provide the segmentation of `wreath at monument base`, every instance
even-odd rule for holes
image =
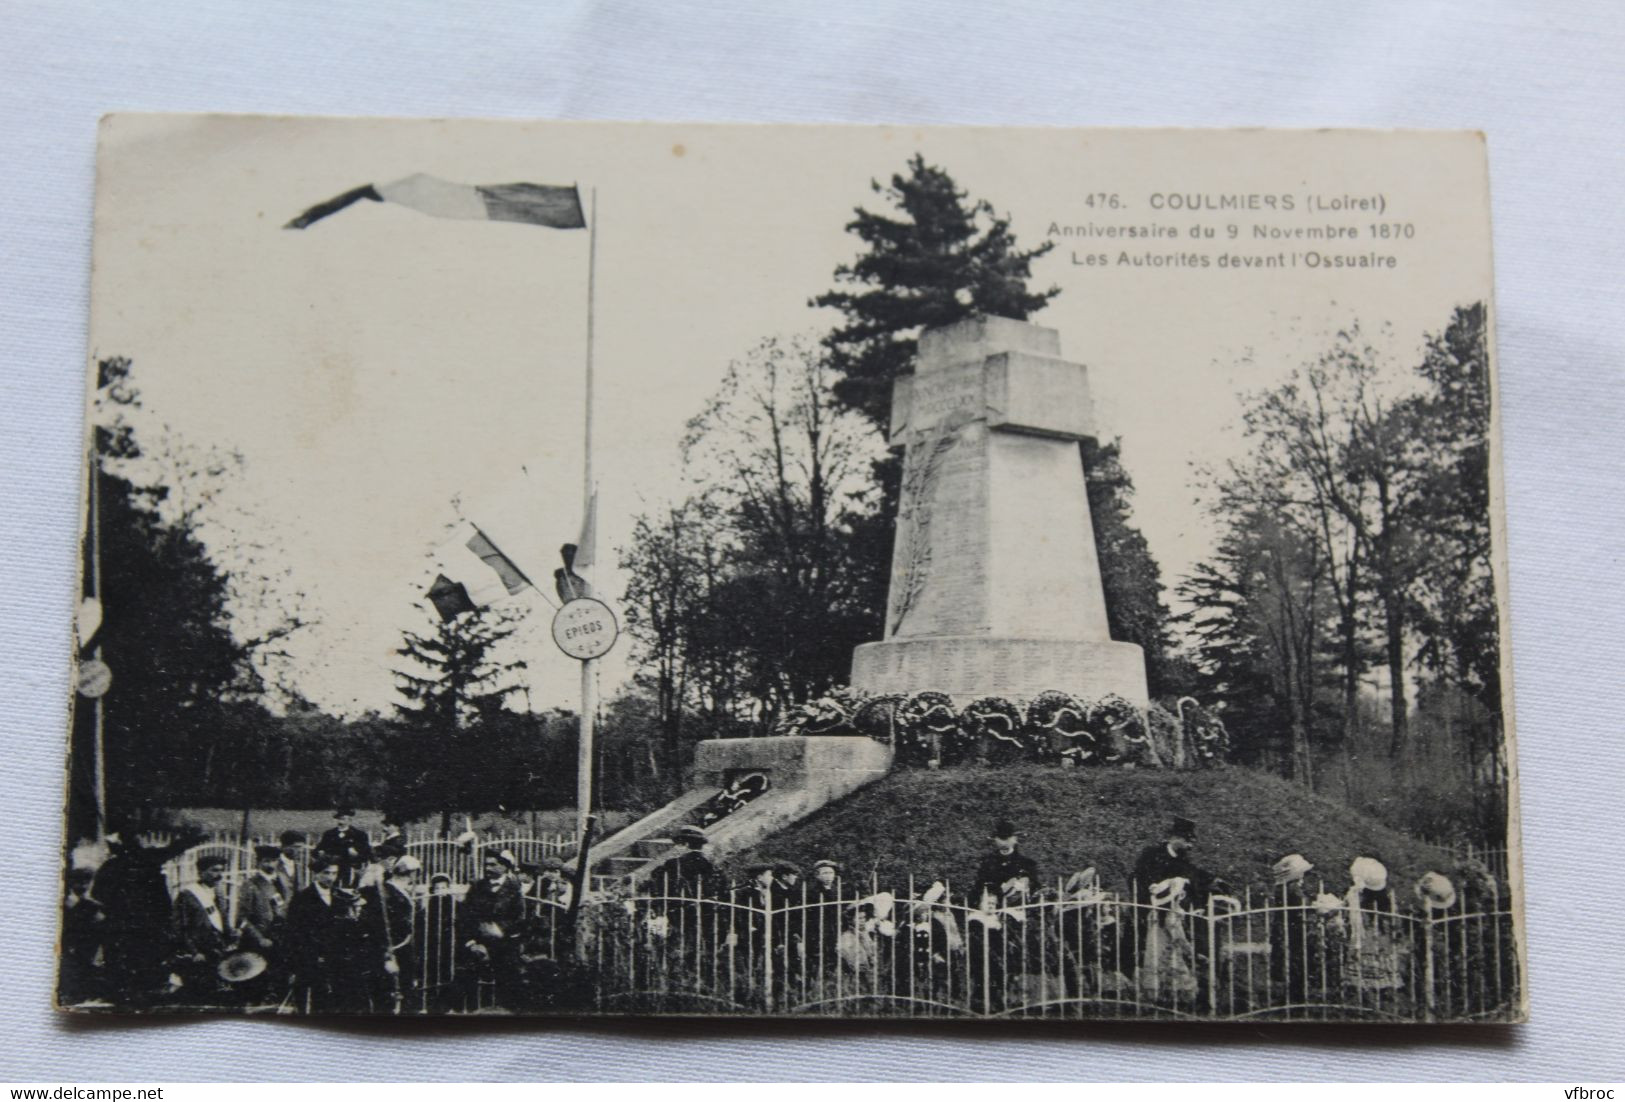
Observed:
[[[837,686],[823,696],[788,709],[773,734],[868,737],[893,747],[897,765],[914,768],[980,762],[994,766],[1026,761],[1058,764],[1064,767],[1212,768],[1227,761],[1230,743],[1220,718],[1191,697],[1181,698],[1171,710],[1156,702],[1143,710],[1117,693],[1089,702],[1060,690],[1046,690],[1025,701],[999,696],[982,696],[957,709],[948,694],[936,691],[868,696],[848,686]]]

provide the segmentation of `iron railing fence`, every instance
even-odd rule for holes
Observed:
[[[1067,893],[1060,884],[1030,902],[991,910],[966,904],[945,885],[893,894],[870,885],[839,885],[824,895],[808,884],[791,892],[740,887],[716,894],[674,884],[623,898],[591,896],[573,917],[563,899],[525,897],[523,918],[494,931],[476,922],[460,888],[419,889],[399,977],[347,972],[342,951],[335,973],[281,995],[283,1009],[423,1013],[599,1013],[986,1018],[1449,1021],[1514,1019],[1522,1003],[1512,914],[1497,894],[1471,900],[1465,892],[1447,909],[1354,908],[1340,897],[1287,890],[1212,897],[1200,912],[1096,890]]]
[[[1494,898],[1485,910],[1470,910],[1464,895],[1449,909],[1422,913],[1358,908],[1280,892],[1213,897],[1201,912],[1095,891],[1067,896],[1060,884],[1033,902],[993,909],[969,906],[948,891],[917,894],[911,883],[905,896],[878,890],[821,898],[808,888],[768,900],[758,891],[734,890],[719,898],[678,891],[631,897],[583,931],[593,972],[596,1009],[717,1011],[832,1016],[1448,1020],[1513,1018],[1520,1003],[1512,915]]]

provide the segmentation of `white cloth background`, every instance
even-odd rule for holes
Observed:
[[[1625,912],[1619,889],[1625,695],[1621,558],[1625,528],[1618,426],[1625,424],[1625,139],[1625,21],[1616,5],[1453,2],[1134,5],[830,2],[771,17],[744,3],[281,3],[44,3],[0,4],[0,150],[0,454],[5,458],[0,717],[4,732],[0,1080],[700,1078],[1621,1079],[1625,1005]],[[70,1024],[48,1010],[56,900],[69,619],[75,563],[95,122],[113,109],[686,120],[1101,125],[1476,127],[1489,132],[1534,1018],[1524,1029],[1013,1026],[1007,1029],[679,1023],[322,1025],[235,1021]]]

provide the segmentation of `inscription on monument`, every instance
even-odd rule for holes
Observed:
[[[930,431],[951,418],[958,422],[986,416],[984,370],[980,363],[930,371],[900,380],[894,394],[891,434],[893,440]]]

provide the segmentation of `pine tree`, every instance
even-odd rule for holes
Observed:
[[[846,229],[863,240],[868,250],[851,264],[836,268],[836,282],[851,287],[823,293],[811,302],[815,306],[835,308],[845,314],[845,323],[823,339],[839,378],[835,385],[836,399],[863,413],[881,429],[887,425],[893,380],[911,371],[919,331],[975,316],[992,315],[1024,320],[1060,292],[1056,286],[1037,293],[1028,289],[1032,261],[1050,251],[1052,242],[1027,251],[1018,249],[1007,218],[998,217],[987,200],[971,201],[943,169],[926,164],[918,153],[908,162],[909,175],[894,174],[888,187],[873,180],[872,189],[890,201],[902,218],[857,209]]]
[[[404,632],[398,655],[409,660],[415,669],[394,671],[403,703],[397,705],[406,732],[388,771],[388,813],[399,822],[413,821],[439,810],[443,829],[448,829],[452,810],[487,810],[477,779],[485,774],[479,765],[489,750],[484,735],[506,698],[522,689],[508,677],[526,665],[521,661],[500,661],[493,651],[516,630],[503,619],[487,610],[478,610],[440,621],[433,633]]]

